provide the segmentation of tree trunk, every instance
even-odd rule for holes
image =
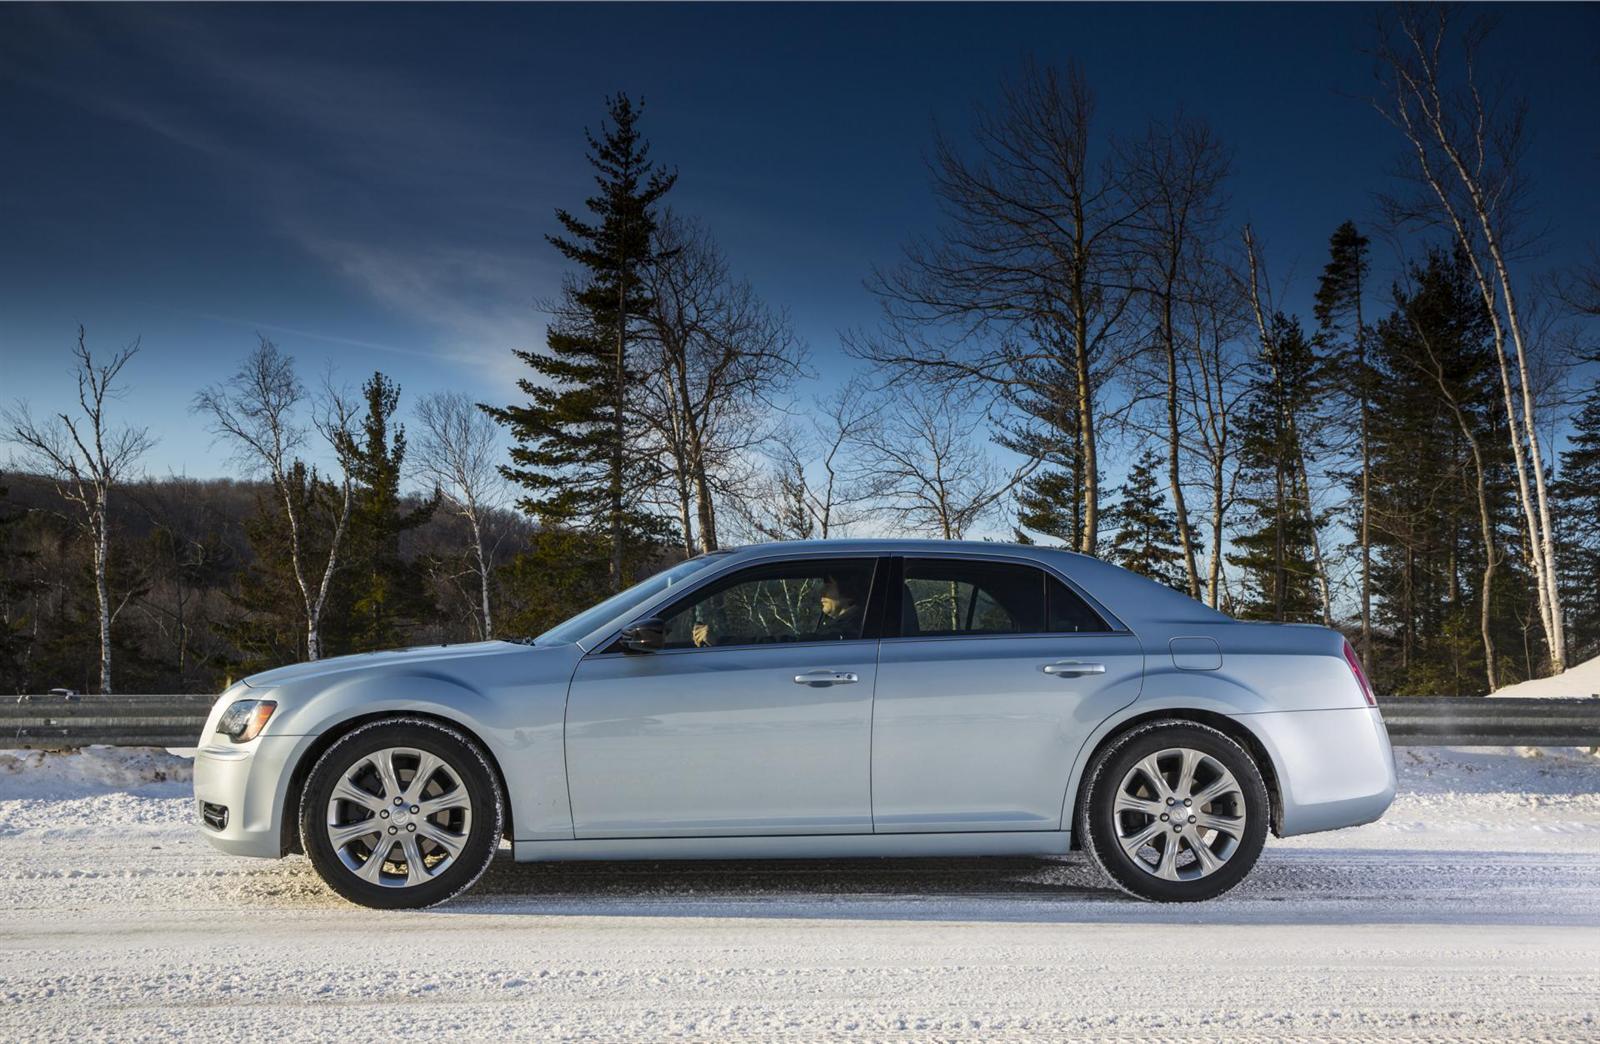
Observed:
[[[1181,448],[1181,436],[1179,419],[1177,358],[1171,310],[1171,290],[1169,286],[1165,299],[1163,314],[1167,377],[1166,409],[1168,426],[1168,439],[1169,477],[1180,543],[1184,558],[1188,594],[1196,600],[1200,597],[1199,574],[1181,478],[1180,456]]]
[[[480,603],[482,623],[481,637],[486,640],[493,638],[493,629],[490,600],[490,574],[488,562],[484,553],[481,526],[475,505],[469,520],[471,526],[480,582]]]
[[[100,692],[104,695],[113,695],[112,672],[111,616],[107,575],[109,546],[107,508],[103,493],[93,519],[93,564],[96,588],[98,624],[100,644]]]

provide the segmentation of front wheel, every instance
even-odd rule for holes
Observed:
[[[421,908],[443,902],[472,885],[486,870],[500,842],[504,809],[497,778],[481,748],[461,732],[438,721],[416,718],[400,718],[365,724],[335,742],[319,759],[308,778],[301,803],[300,822],[302,845],[322,879],[341,896],[364,906],[389,909]]]
[[[1171,720],[1146,724],[1117,739],[1091,763],[1077,824],[1087,852],[1114,883],[1134,896],[1153,901],[1177,902],[1209,899],[1229,890],[1249,872],[1264,846],[1271,804],[1259,770],[1248,752],[1223,732],[1191,722]]]

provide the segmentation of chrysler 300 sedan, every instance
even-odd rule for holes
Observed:
[[[206,723],[195,774],[197,813],[206,839],[227,853],[268,858],[303,851],[332,889],[358,904],[418,908],[456,896],[483,873],[504,840],[518,861],[883,856],[1060,855],[1079,848],[1122,890],[1153,901],[1201,900],[1227,891],[1252,868],[1270,830],[1281,837],[1372,822],[1390,805],[1396,782],[1387,732],[1357,657],[1339,633],[1317,626],[1240,623],[1166,587],[1087,556],[1037,546],[878,540],[772,544],[704,555],[674,566],[534,638],[351,656],[287,667],[247,678],[221,695]]]

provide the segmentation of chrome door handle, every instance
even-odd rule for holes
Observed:
[[[1044,665],[1041,669],[1046,675],[1067,676],[1097,675],[1106,673],[1106,666],[1102,663],[1095,663],[1075,661],[1063,661]]]
[[[793,681],[797,684],[820,687],[838,684],[851,684],[860,681],[856,673],[828,670],[817,670],[793,676]]]

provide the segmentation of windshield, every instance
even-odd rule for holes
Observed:
[[[613,619],[621,616],[665,590],[678,585],[718,561],[720,556],[713,554],[699,556],[665,570],[607,599],[536,637],[535,644],[567,644],[575,641]]]

